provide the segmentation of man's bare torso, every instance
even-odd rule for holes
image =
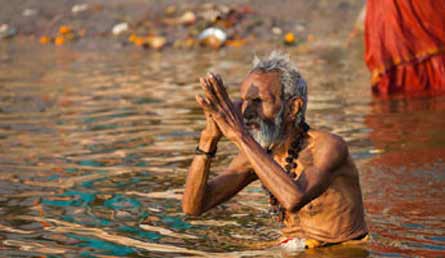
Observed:
[[[364,216],[362,197],[359,182],[359,175],[354,163],[348,154],[348,157],[333,173],[332,181],[326,191],[299,210],[295,212],[287,212],[284,224],[283,233],[287,236],[295,236],[305,238],[314,239],[330,243],[341,242],[359,237],[367,233],[367,227]],[[298,180],[305,168],[314,165],[314,152],[318,151],[317,146],[320,146],[319,141],[323,141],[336,136],[326,132],[311,130],[305,148],[301,151],[297,162],[298,166],[295,172]],[[285,165],[285,156],[274,156],[274,160],[282,166]]]

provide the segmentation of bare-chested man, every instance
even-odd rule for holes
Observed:
[[[280,245],[289,249],[308,248],[366,239],[368,231],[364,216],[364,212],[358,172],[348,152],[347,146],[343,139],[333,134],[310,128],[305,122],[305,114],[307,103],[307,90],[305,82],[287,56],[275,52],[263,60],[255,59],[253,68],[243,81],[240,88],[241,103],[233,103],[227,94],[220,76],[212,74],[200,79],[204,92],[204,96],[197,96],[196,100],[204,111],[208,123],[202,132],[195,156],[189,170],[182,204],[184,213],[192,215],[198,215],[229,199],[252,182],[259,179],[270,195],[270,202],[277,216],[284,223],[283,234],[289,238]],[[216,151],[218,142],[223,135],[238,147],[239,153],[225,170],[212,180],[208,182],[211,161]]]

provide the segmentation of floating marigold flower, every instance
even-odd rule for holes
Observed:
[[[134,44],[138,46],[143,46],[145,44],[145,40],[143,38],[137,37],[136,37],[134,41]]]
[[[39,38],[39,42],[42,44],[46,44],[50,43],[51,39],[47,36],[42,36]]]
[[[236,47],[240,47],[246,44],[246,40],[244,39],[234,39],[232,40],[227,40],[226,43],[227,46]]]
[[[287,33],[286,33],[284,37],[284,43],[288,45],[292,45],[295,44],[296,39],[295,35],[291,32]]]
[[[69,26],[63,25],[59,27],[59,34],[64,35],[72,32],[72,30]]]
[[[57,38],[56,36],[54,43],[56,44],[54,45],[59,45],[59,46],[64,44],[65,42],[65,41],[64,37],[60,36],[58,36]]]
[[[128,40],[133,43],[135,43],[135,42],[137,38],[137,36],[133,33],[129,36]]]

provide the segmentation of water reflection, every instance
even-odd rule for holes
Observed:
[[[185,175],[203,121],[201,112],[194,101],[194,96],[200,89],[196,78],[208,70],[219,71],[224,77],[232,94],[237,97],[237,86],[247,70],[252,56],[244,50],[198,53],[152,53],[126,49],[81,50],[61,48],[54,52],[50,49],[21,46],[20,52],[9,46],[4,50],[15,57],[8,64],[0,63],[0,227],[1,253],[7,256],[82,256],[86,257],[131,256],[172,257],[178,254],[217,257],[249,257],[280,256],[273,248],[274,240],[279,237],[278,226],[271,222],[267,210],[267,201],[258,183],[253,184],[234,199],[198,218],[183,216],[179,204]],[[372,100],[368,90],[366,71],[356,59],[342,64],[338,56],[347,57],[348,53],[336,47],[327,47],[318,51],[293,54],[310,86],[309,122],[315,127],[334,131],[346,139],[360,168],[368,219],[373,239],[367,246],[339,246],[303,252],[296,257],[349,257],[423,255],[439,255],[444,252],[443,197],[445,180],[443,159],[445,140],[441,133],[445,125],[441,115],[444,111],[443,98],[396,99],[389,101]],[[223,168],[235,152],[235,147],[226,141],[221,143],[215,169]]]
[[[416,167],[441,161],[445,156],[444,148],[445,142],[445,136],[442,132],[445,127],[445,119],[442,119],[445,108],[445,97],[431,97],[426,96],[413,98],[401,97],[386,100],[376,100],[371,103],[370,113],[366,117],[366,124],[371,130],[369,137],[375,146],[379,149],[389,152],[383,159],[376,159],[375,162],[384,165],[397,167],[406,166]]]
[[[382,255],[387,253],[412,255],[412,250],[416,250],[416,254],[422,256],[441,256],[445,253],[444,242],[440,237],[444,231],[443,218],[445,214],[441,199],[444,193],[445,185],[445,165],[444,161],[445,153],[445,138],[442,132],[445,127],[445,120],[441,118],[445,110],[444,97],[425,97],[408,98],[400,97],[387,100],[376,100],[371,103],[371,111],[366,117],[365,121],[370,130],[369,138],[381,153],[371,160],[362,180],[368,184],[366,195],[368,213],[375,215],[370,216],[372,228],[377,243],[373,243],[372,247],[377,253]]]

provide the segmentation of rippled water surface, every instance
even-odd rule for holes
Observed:
[[[200,91],[197,78],[210,70],[221,73],[233,95],[237,97],[237,86],[249,68],[252,52],[245,49],[215,52],[179,51],[156,53],[138,50],[99,47],[95,49],[55,48],[2,45],[0,53],[0,257],[110,257],[127,256],[166,257],[200,255],[231,257],[254,255],[259,257],[277,255],[268,249],[278,234],[278,227],[269,217],[265,198],[258,184],[251,185],[232,200],[198,218],[188,217],[181,213],[180,202],[185,176],[204,119],[194,100],[194,95]],[[386,257],[445,256],[445,209],[444,205],[445,181],[445,97],[423,97],[411,99],[376,100],[370,96],[367,83],[368,75],[359,58],[342,47],[321,46],[313,51],[291,52],[310,88],[308,120],[313,127],[333,131],[346,139],[360,170],[368,221],[372,239],[367,245],[358,247],[334,247],[304,252],[298,257]],[[215,170],[224,167],[237,149],[226,141],[220,144]]]

